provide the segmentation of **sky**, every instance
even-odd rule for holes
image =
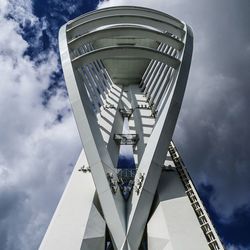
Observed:
[[[91,0],[71,0],[67,1],[51,0],[0,0],[0,112],[1,116],[0,123],[0,250],[32,250],[38,248],[81,150],[81,144],[70,106],[60,64],[57,41],[58,31],[61,25],[85,12],[99,8],[117,5],[131,5],[144,6],[157,9],[181,19],[192,27],[194,35],[194,53],[187,87],[181,111],[173,138],[190,173],[204,203],[227,250],[250,250],[250,139],[250,118],[248,110],[250,103],[250,28],[250,0],[208,0],[143,0],[111,0],[107,1]]]

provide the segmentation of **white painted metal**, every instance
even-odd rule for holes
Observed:
[[[83,150],[78,160],[59,204],[56,210],[39,249],[41,250],[56,249],[64,250],[73,249],[80,249],[83,242],[83,237],[89,230],[87,226],[92,218],[91,217],[92,211],[95,206],[94,202],[94,198],[96,190],[94,184],[91,173],[87,170],[88,166],[87,159]],[[99,215],[95,219],[96,226],[94,230],[98,235],[105,234],[105,222],[102,217]],[[100,214],[99,213],[95,207],[96,214]]]
[[[67,249],[102,249],[106,243],[106,224],[114,249],[125,250],[138,250],[141,244],[147,241],[143,238],[147,226],[148,249],[188,249],[217,249],[208,244],[190,204],[177,172],[171,173],[162,171],[166,157],[166,153],[172,137],[185,89],[192,55],[192,32],[188,26],[175,18],[160,12],[144,8],[127,6],[103,9],[82,16],[70,22],[62,27],[59,34],[59,42],[62,65],[71,103],[84,149],[95,187],[92,192],[92,201],[86,204],[84,214],[80,214],[85,230],[81,232],[82,240],[79,240],[79,232],[72,240],[78,242],[73,244]],[[122,194],[121,180],[119,176],[120,171],[117,167],[121,142],[114,138],[123,133],[124,120],[128,121],[129,133],[137,135],[133,147],[133,155],[137,172],[135,176],[134,187],[131,191],[130,196],[125,199]],[[40,248],[48,250],[65,248],[56,247],[54,237],[60,237],[60,232],[67,229],[59,228],[60,218],[57,211]],[[70,182],[72,191],[66,190],[58,209],[60,211],[72,206],[67,197],[74,192],[74,183]],[[191,248],[190,237],[196,240]],[[158,228],[157,223],[162,224],[162,232]],[[98,203],[94,202],[95,189]],[[154,209],[150,221],[148,214]],[[122,140],[127,140],[125,135],[121,135]],[[154,202],[157,195],[159,201]],[[185,211],[181,213],[183,206]],[[164,185],[167,180],[168,186]]]
[[[107,15],[111,16],[117,14],[126,14],[128,13],[136,15],[142,14],[140,15],[145,15],[149,18],[155,18],[164,22],[170,23],[171,24],[180,28],[184,27],[183,23],[181,22],[177,19],[165,13],[151,9],[141,7],[131,6],[124,6],[120,7],[115,7],[97,10],[83,15],[73,20],[68,23],[68,29],[70,29],[83,23],[88,21],[93,20],[93,17],[98,18],[100,18]]]
[[[73,67],[77,68],[81,66],[82,65],[90,63],[97,58],[101,59],[114,58],[125,58],[125,59],[129,58],[133,60],[138,59],[144,59],[144,58],[157,60],[170,66],[176,69],[179,65],[180,64],[179,60],[173,57],[155,50],[144,47],[121,46],[120,46],[115,46],[117,47],[112,47],[95,50],[95,51],[87,53],[76,58],[72,60]]]
[[[60,31],[60,37],[59,42],[64,73],[66,82],[68,85],[68,90],[79,131],[86,154],[87,158],[98,194],[99,199],[103,210],[104,216],[114,239],[114,242],[118,249],[123,245],[123,240],[125,236],[125,220],[124,216],[125,210],[125,204],[118,189],[117,193],[115,198],[110,189],[110,185],[106,177],[108,172],[110,172],[115,176],[114,166],[102,137],[94,112],[89,101],[88,96],[81,80],[78,75],[75,75],[73,70],[68,51],[66,35],[66,26],[63,26]]]
[[[103,250],[105,247],[105,239],[106,233],[105,235],[106,224],[103,218],[99,212],[94,204],[92,204],[92,206],[88,221],[86,227],[86,229],[83,236],[83,242],[82,240],[81,250],[94,250],[92,249],[99,250]]]
[[[210,249],[203,234],[195,214],[190,204],[189,200],[174,164],[169,156],[170,160],[165,161],[166,170],[162,172],[156,192],[157,202],[154,203],[155,210],[147,225],[148,241],[148,249],[151,250],[159,249],[178,250],[188,249],[197,250],[208,250]]]
[[[85,22],[78,26],[74,27],[68,31],[68,36],[70,40],[71,40],[79,36],[92,30],[96,29],[101,26],[119,24],[125,24],[123,23],[130,24],[137,23],[137,25],[146,26],[151,26],[155,29],[157,29],[164,32],[169,32],[175,35],[181,39],[184,34],[183,30],[167,23],[165,23],[157,19],[151,18],[150,19],[144,16],[136,15],[123,15],[103,16],[103,17],[92,20],[91,21]]]
[[[149,38],[155,41],[156,41],[167,44],[177,49],[181,49],[183,48],[183,44],[181,41],[174,38],[167,34],[163,34],[163,33],[156,30],[147,29],[143,27],[119,26],[117,27],[113,27],[107,28],[100,30],[94,31],[77,37],[68,43],[70,44],[71,49],[75,49],[80,47],[81,43],[87,43],[104,38],[108,38],[110,37],[115,33],[116,33],[116,37],[126,37],[130,36],[132,37]]]
[[[149,89],[153,89],[151,88],[155,86],[153,86],[155,81],[156,76],[159,74],[159,69],[162,63],[159,61],[157,61],[152,72],[151,73],[144,91],[144,94],[148,96],[146,97],[149,97],[149,92],[148,94]],[[163,53],[168,55],[168,53],[167,53],[170,48],[170,47],[165,45],[162,49],[162,51]],[[164,65],[166,65],[165,63]],[[169,65],[168,63],[167,65]]]

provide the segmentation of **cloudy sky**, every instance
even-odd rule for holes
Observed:
[[[100,2],[96,0],[72,0],[68,1],[50,0],[0,0],[0,111],[1,115],[0,124],[0,250],[32,250],[38,247],[66,184],[81,149],[81,143],[71,111],[59,61],[57,39],[59,27],[67,21],[85,12],[98,8],[116,5],[142,5],[142,0],[112,0]],[[248,110],[250,106],[250,15],[250,0],[208,0],[144,0],[143,5],[163,11],[182,19],[192,27],[195,39],[193,59],[187,88],[181,112],[175,132],[174,139],[190,172],[215,225],[225,245],[228,250],[250,250],[250,131],[250,118]]]

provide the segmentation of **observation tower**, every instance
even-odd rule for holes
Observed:
[[[103,9],[84,14],[61,27],[59,34],[59,43],[62,66],[72,108],[82,142],[83,148],[69,181],[41,244],[40,250],[102,250],[106,249],[133,250],[141,249],[158,250],[211,250],[224,249],[197,193],[192,181],[174,144],[172,138],[185,90],[192,56],[193,38],[191,28],[180,20],[159,11],[139,7],[123,6]]]

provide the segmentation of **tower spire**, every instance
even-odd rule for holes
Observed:
[[[80,157],[42,243],[40,249],[52,250],[57,249],[81,249],[92,250],[111,249],[128,250],[147,249],[151,250],[170,249],[188,249],[192,250],[211,249],[223,249],[218,237],[206,213],[198,214],[193,204],[193,198],[198,196],[190,180],[185,184],[187,173],[181,162],[174,145],[171,141],[185,91],[192,55],[193,38],[191,29],[184,23],[164,13],[147,8],[123,6],[98,10],[81,16],[67,23],[60,29],[59,42],[62,65],[69,96],[84,150]],[[121,169],[119,164],[124,145],[129,145],[127,156],[134,160],[132,168],[127,161]],[[203,208],[201,202],[198,209]]]

